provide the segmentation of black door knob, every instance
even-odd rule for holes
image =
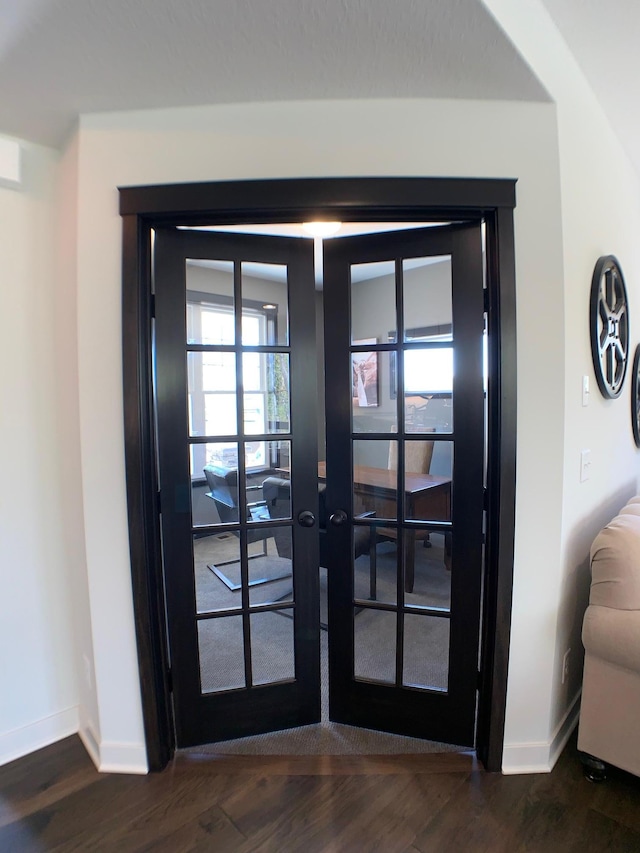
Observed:
[[[298,522],[300,526],[309,528],[314,526],[315,522],[315,515],[310,510],[306,510],[300,512],[298,516]]]
[[[344,525],[348,521],[348,517],[346,512],[342,510],[337,510],[335,513],[331,514],[329,520],[333,526],[340,526]]]

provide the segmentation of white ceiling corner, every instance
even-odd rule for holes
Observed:
[[[549,101],[548,94],[481,0],[219,0],[0,0],[0,133],[57,147],[61,145],[81,113],[262,101],[373,98],[453,98]],[[637,40],[640,29],[640,0],[542,0],[640,173],[640,61]]]
[[[640,0],[542,0],[608,119],[636,170],[640,175],[640,52],[637,47],[640,36]]]
[[[80,113],[255,101],[411,97],[547,100],[545,91],[480,0],[231,0],[16,0],[0,0],[0,131],[4,133],[58,147]]]

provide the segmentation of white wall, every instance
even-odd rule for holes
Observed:
[[[483,0],[557,103],[561,178],[564,287],[546,307],[547,316],[564,308],[564,443],[562,521],[559,558],[552,572],[533,573],[516,586],[505,757],[505,768],[517,771],[529,766],[542,767],[546,753],[552,764],[576,713],[582,674],[581,622],[588,598],[589,576],[588,551],[595,534],[638,488],[638,453],[631,434],[629,379],[619,399],[605,401],[598,392],[591,360],[589,330],[589,296],[591,277],[596,260],[603,254],[615,254],[621,264],[629,293],[632,346],[640,340],[640,326],[635,316],[640,309],[638,234],[640,230],[638,180],[592,93],[539,0]],[[529,664],[544,668],[542,675],[549,728],[537,747],[530,739],[535,710],[530,707],[529,669],[522,666],[528,649],[535,653],[537,638],[531,634],[529,620],[520,617],[532,600],[542,606],[545,598],[556,603],[553,608],[540,607],[539,622],[555,633],[555,652],[552,659],[540,658]],[[582,448],[591,449],[592,468],[590,481],[579,483],[579,457]],[[531,547],[544,548],[546,562],[547,530],[531,528]],[[582,375],[590,376],[591,398],[588,407],[581,406]],[[543,408],[544,418],[539,418],[540,446],[547,447],[543,433],[551,408]],[[537,351],[548,348],[549,332],[543,323]],[[562,657],[570,649],[568,679],[562,684]],[[542,583],[549,585],[546,597],[538,594]],[[538,464],[540,447],[528,463]],[[525,507],[521,502],[517,511],[523,522]],[[540,243],[539,252],[546,256],[547,245]],[[527,513],[535,507],[528,501]]]
[[[61,481],[59,485],[63,492],[60,508],[62,522],[61,533],[64,537],[70,593],[74,616],[73,666],[77,677],[78,693],[79,732],[94,761],[99,765],[100,761],[97,745],[100,740],[99,713],[94,670],[94,661],[85,547],[79,424],[77,292],[77,243],[78,149],[76,136],[68,146],[60,160],[57,179],[56,248],[57,273],[55,306],[53,317],[57,365],[58,437],[57,453],[62,463],[60,467]]]
[[[555,660],[561,525],[564,434],[564,321],[562,299],[562,256],[556,115],[552,104],[412,101],[286,103],[94,115],[81,118],[79,142],[79,226],[78,293],[80,412],[88,570],[102,737],[105,743],[120,744],[124,767],[142,768],[143,741],[132,610],[127,538],[122,423],[120,290],[121,227],[116,186],[208,180],[308,176],[461,176],[518,178],[516,222],[519,358],[519,467],[515,581],[516,625],[512,672],[522,673],[522,683],[509,684],[508,732],[523,742],[547,741],[550,724],[550,676]],[[541,453],[540,411],[554,413],[545,426],[544,449]],[[545,543],[545,560],[540,559],[542,531]],[[545,348],[540,348],[540,328],[544,328]]]
[[[65,438],[66,428],[74,426],[65,409],[73,379],[65,374],[69,359],[75,360],[72,342],[64,353],[59,348],[61,340],[74,338],[73,300],[58,301],[56,294],[56,178],[58,158],[54,151],[22,142],[23,176],[21,185],[11,189],[0,188],[0,384],[2,395],[0,410],[0,543],[0,654],[2,693],[0,704],[0,765],[78,730],[78,698],[74,661],[74,611],[71,592],[77,537],[82,537],[81,525],[71,522],[66,508],[70,489],[79,486],[73,475],[78,450]]]

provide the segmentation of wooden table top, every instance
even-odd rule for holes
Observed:
[[[397,486],[397,472],[391,469],[355,465],[354,470],[354,480],[356,485],[395,493]],[[434,475],[405,472],[405,492],[410,493],[417,493],[426,491],[433,488],[449,486],[451,482],[451,478]],[[318,463],[318,475],[321,480],[326,480],[326,462],[322,461]]]

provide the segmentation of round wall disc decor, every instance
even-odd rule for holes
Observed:
[[[640,448],[640,345],[636,346],[632,370],[631,405],[631,415],[633,435],[636,446]]]
[[[609,255],[600,257],[595,266],[592,279],[590,305],[590,324],[592,356],[598,387],[605,398],[616,398],[621,394],[627,368],[629,349],[629,326],[627,293],[622,272],[615,257]]]

